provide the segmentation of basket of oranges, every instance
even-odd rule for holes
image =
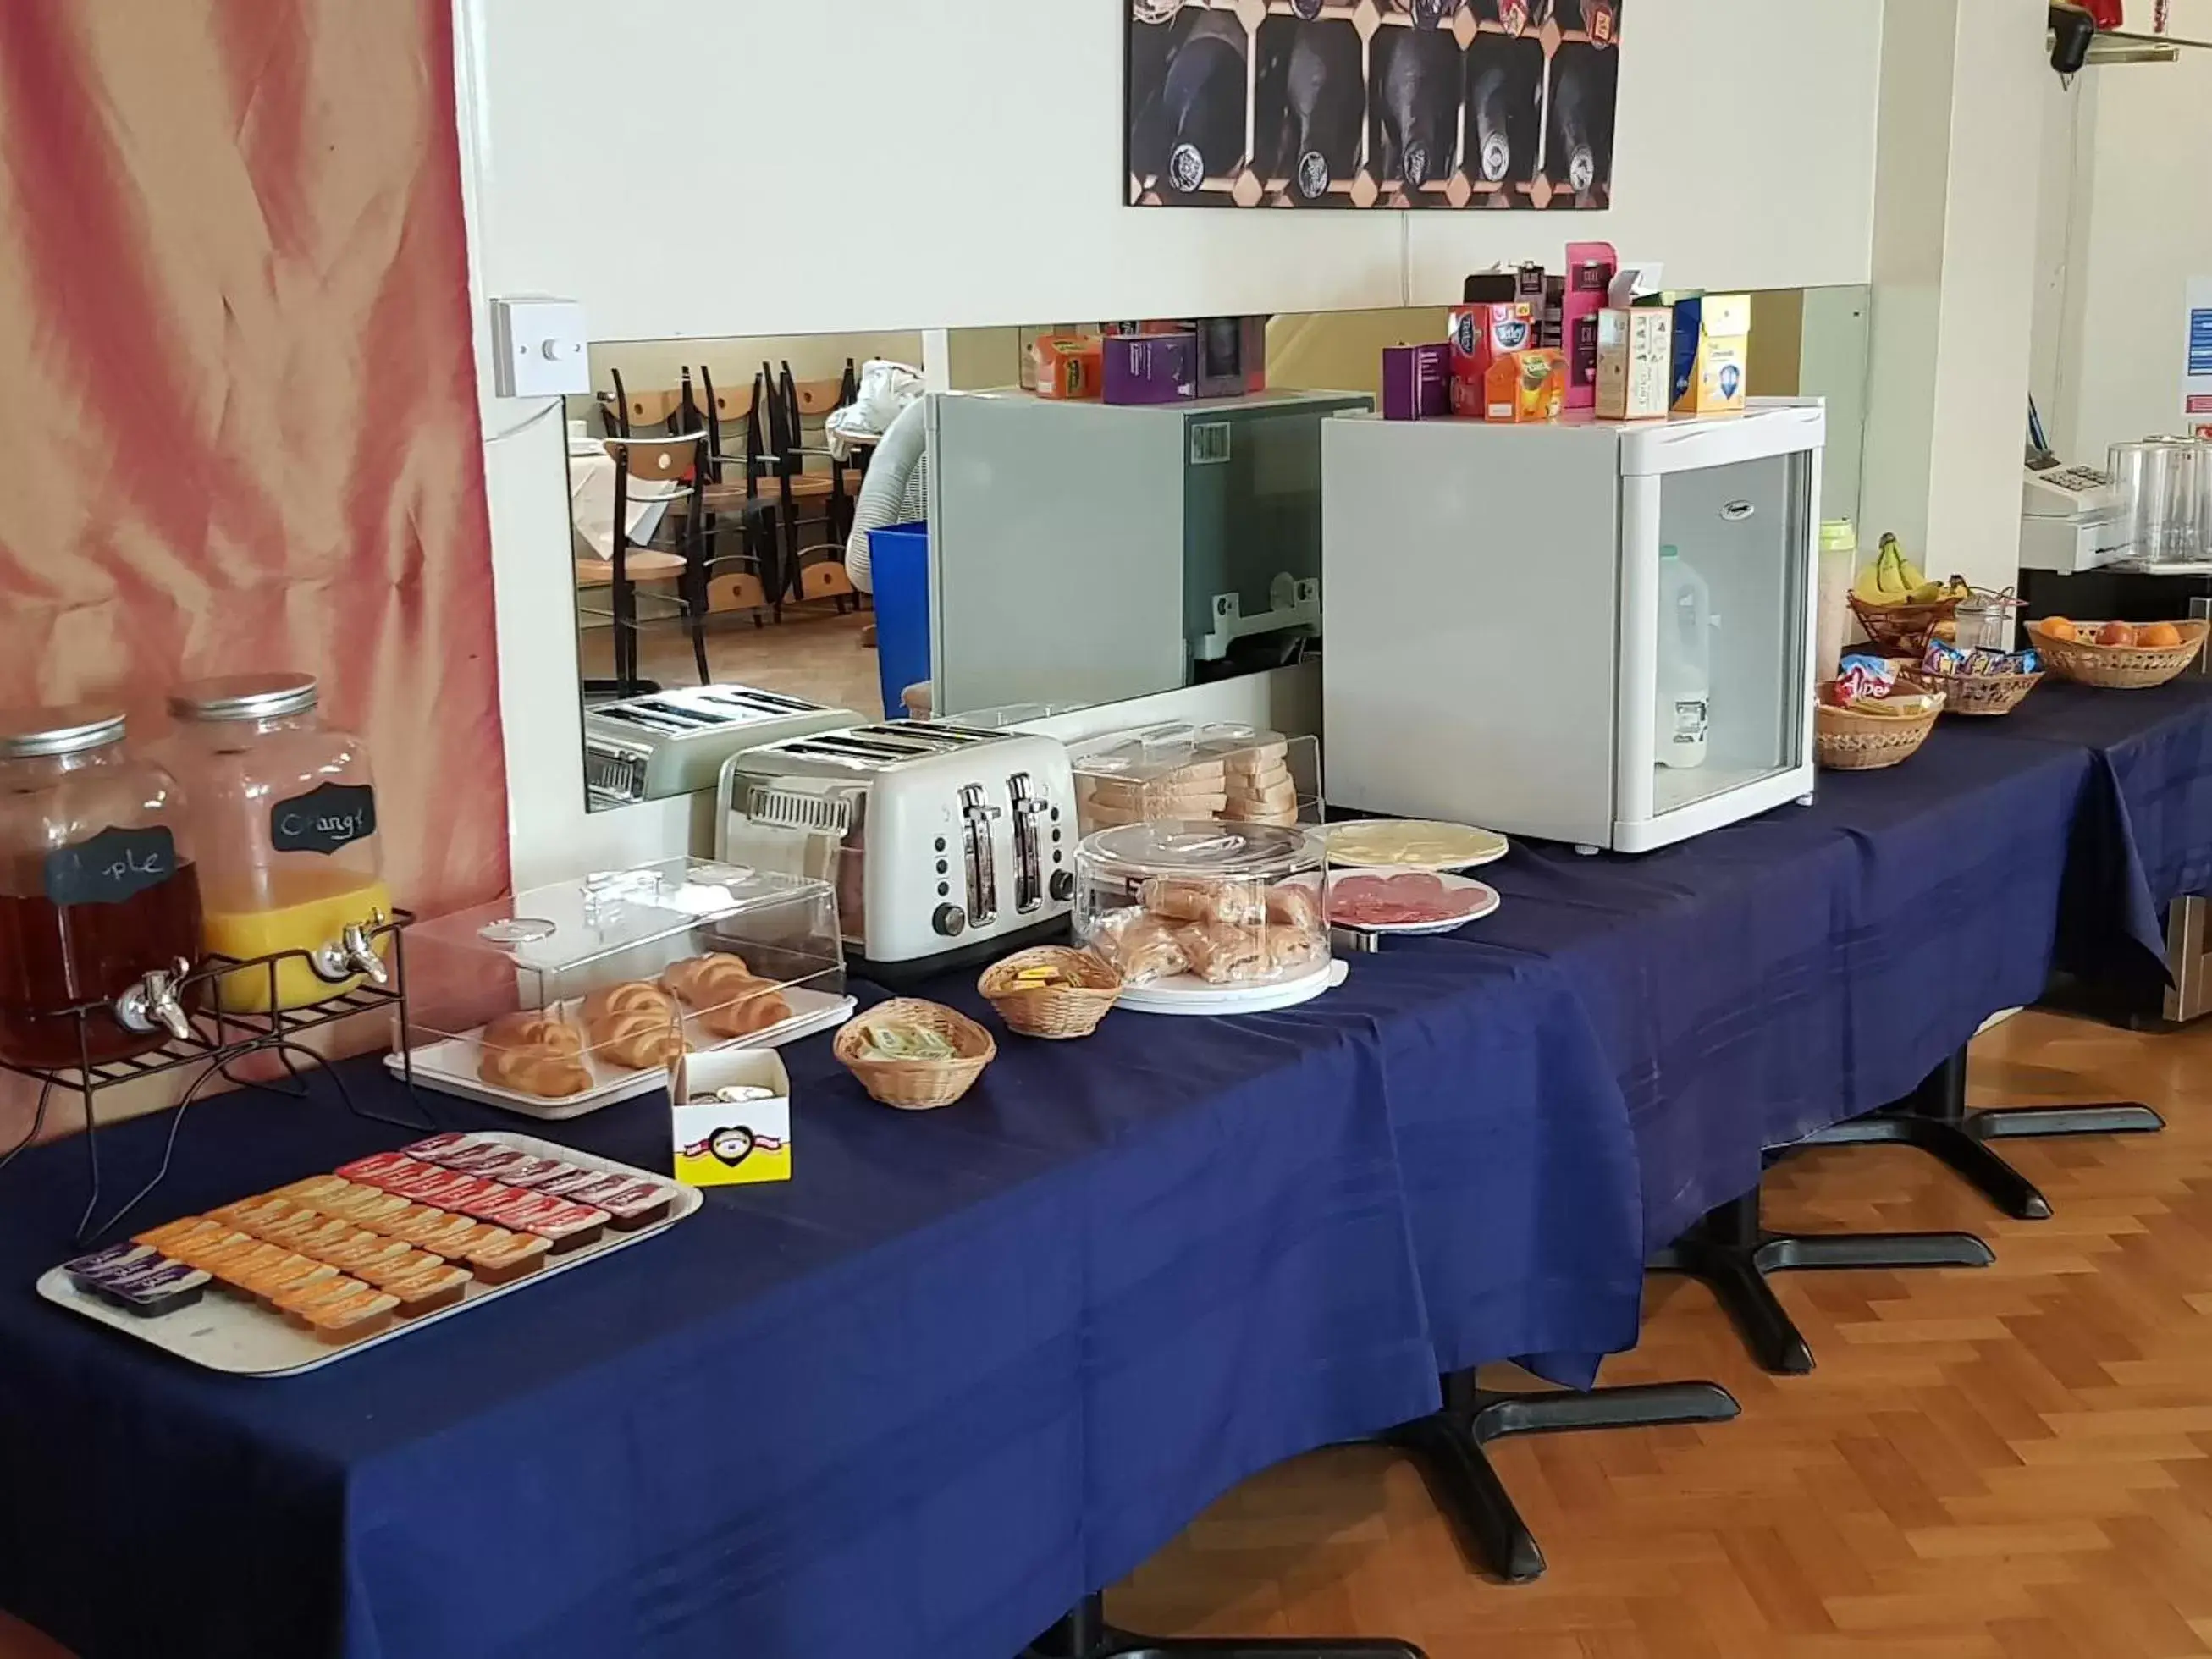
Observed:
[[[2061,677],[2088,685],[2109,689],[2142,689],[2165,684],[2188,670],[2203,647],[2209,623],[2201,620],[2141,623],[2076,622],[2059,616],[2028,622],[2027,630],[2046,666]]]

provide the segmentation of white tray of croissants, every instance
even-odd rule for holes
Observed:
[[[843,1024],[857,1011],[854,997],[755,977],[740,957],[713,952],[672,963],[655,980],[625,981],[549,1008],[501,1015],[477,1030],[415,1048],[410,1055],[414,1079],[426,1086],[545,1121],[568,1120],[665,1085],[670,1061],[684,1053],[775,1046]],[[384,1062],[395,1074],[406,1075],[407,1060],[394,1053]]]

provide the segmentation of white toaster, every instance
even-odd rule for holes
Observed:
[[[724,763],[718,793],[717,855],[726,861],[831,880],[837,896],[842,930],[854,970],[877,979],[909,977],[1062,934],[1073,896],[1077,816],[1069,757],[1063,744],[1049,738],[945,723],[900,722],[861,726],[780,741],[739,752]]]

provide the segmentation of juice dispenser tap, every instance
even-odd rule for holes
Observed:
[[[390,970],[374,946],[373,932],[386,926],[389,919],[381,909],[373,911],[367,921],[345,923],[337,939],[326,942],[310,953],[310,963],[318,976],[335,985],[361,977],[380,988],[390,983]]]
[[[178,994],[179,985],[190,970],[190,963],[178,957],[171,969],[154,969],[124,990],[113,1001],[112,1011],[117,1023],[128,1031],[149,1034],[159,1028],[178,1041],[190,1041],[196,1033]]]

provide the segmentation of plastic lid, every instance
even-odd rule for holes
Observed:
[[[1847,519],[1823,520],[1820,526],[1819,546],[1822,552],[1856,550],[1856,526]]]
[[[0,711],[0,759],[68,755],[99,748],[121,740],[125,730],[125,714],[111,708],[87,703]]]
[[[1288,740],[1281,732],[1243,725],[1223,724],[1195,726],[1180,722],[1115,733],[1072,750],[1073,768],[1079,775],[1143,782],[1170,777],[1183,770],[1206,764],[1218,766],[1229,757],[1258,748],[1285,746]]]
[[[313,675],[281,672],[208,678],[186,683],[172,692],[167,701],[170,712],[179,720],[210,721],[260,720],[313,710],[319,698],[318,682]]]
[[[545,885],[424,922],[410,934],[438,948],[500,956],[530,971],[559,973],[757,908],[823,895],[827,885],[817,880],[689,859],[676,859]]]
[[[1304,830],[1265,825],[1210,822],[1148,822],[1109,828],[1085,838],[1079,848],[1084,860],[1110,876],[1142,877],[1164,874],[1231,878],[1269,878],[1319,866],[1322,856],[1316,841]]]

